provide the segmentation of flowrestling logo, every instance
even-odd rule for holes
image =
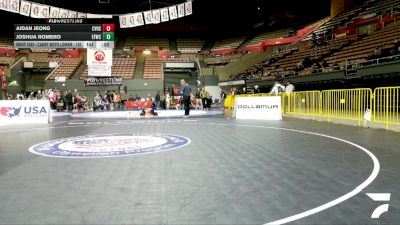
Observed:
[[[99,50],[97,50],[94,54],[94,56],[95,60],[100,62],[104,60],[105,58],[105,53],[103,51]]]
[[[181,136],[164,134],[104,134],[100,135],[81,136],[54,140],[41,143],[30,147],[29,151],[35,154],[50,157],[79,158],[88,158],[111,157],[125,156],[146,154],[171,150],[185,146],[191,143],[190,139]]]

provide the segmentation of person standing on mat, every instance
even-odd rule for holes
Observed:
[[[190,110],[190,103],[191,91],[189,86],[185,81],[183,78],[180,82],[181,86],[181,91],[183,99],[182,100],[182,104],[184,105],[185,115],[185,116],[189,116]]]

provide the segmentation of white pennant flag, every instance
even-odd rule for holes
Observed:
[[[86,18],[90,18],[103,19],[112,19],[113,17],[113,15],[105,14],[94,14],[86,13]]]
[[[0,9],[2,10],[9,11],[9,0],[0,0]]]
[[[77,18],[78,14],[76,11],[69,11],[68,14],[68,18]]]
[[[40,5],[35,3],[31,3],[31,11],[30,16],[33,18],[40,18]]]
[[[49,18],[49,6],[45,5],[40,5],[39,8],[39,18]]]
[[[30,13],[31,3],[26,1],[21,1],[20,4],[20,14],[26,16],[30,16]]]
[[[185,14],[187,15],[191,15],[192,13],[192,1],[187,1],[189,2],[185,2]]]
[[[61,8],[54,7],[50,7],[50,16],[48,17],[53,18],[57,18],[59,17],[60,9]]]
[[[127,14],[125,15],[127,19],[127,27],[134,27],[136,26],[136,22],[134,16],[134,14]]]
[[[160,10],[153,10],[152,12],[153,22],[152,20],[153,24],[157,24],[160,23],[161,19],[160,18]]]
[[[119,16],[119,20],[120,28],[126,28],[128,27],[128,23],[127,19],[128,19],[126,15],[121,15],[123,16]]]
[[[163,8],[159,11],[161,11],[161,20],[162,22],[166,22],[169,21],[169,13],[168,8]]]
[[[177,10],[176,6],[173,6],[169,7],[169,14],[170,20],[172,20],[177,19],[178,15],[177,14]]]
[[[18,0],[9,0],[9,10],[10,12],[19,13],[20,3],[20,1]]]
[[[151,11],[145,11],[144,13],[143,11],[145,23],[148,24],[152,24],[153,22],[152,23],[152,18],[153,16]]]
[[[144,25],[144,23],[143,14],[141,13],[136,13],[134,17],[135,17],[136,22],[138,26],[140,26]]]
[[[77,14],[77,18],[78,18],[82,19],[87,18],[87,14],[85,13],[78,12]]]
[[[180,18],[185,16],[185,4],[183,3],[181,4],[179,4],[178,7],[178,17]]]
[[[69,14],[68,10],[64,9],[60,9],[59,12],[59,18],[68,18],[68,12]]]

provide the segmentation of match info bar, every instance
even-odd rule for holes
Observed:
[[[114,24],[15,24],[14,27],[14,31],[17,32],[114,32]]]
[[[14,27],[14,47],[17,48],[114,48],[114,24],[16,24]]]
[[[110,48],[114,48],[114,41],[14,41],[14,48],[18,49],[25,48],[41,49],[46,48],[94,48],[99,49]]]

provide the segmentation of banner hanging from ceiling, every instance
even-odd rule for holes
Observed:
[[[120,15],[119,18],[120,28],[131,28],[144,25],[153,24],[157,24],[161,22],[168,22],[168,21],[188,16],[192,14],[192,1],[187,1],[187,2],[180,4],[158,9],[141,12],[133,14],[128,14]]]
[[[157,24],[161,22],[167,22],[171,20],[188,16],[192,14],[192,1],[188,1],[177,5],[173,5],[168,7],[141,12],[119,15],[97,14],[84,13],[43,4],[21,0],[0,0],[0,10],[16,13],[25,16],[41,19],[54,19],[58,18],[62,19],[85,18],[106,18],[108,19],[114,16],[119,16],[120,28],[129,28],[151,24]]]

